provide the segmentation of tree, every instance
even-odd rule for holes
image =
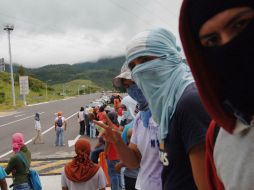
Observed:
[[[24,68],[21,64],[18,69],[18,72],[19,76],[24,76],[25,72]]]

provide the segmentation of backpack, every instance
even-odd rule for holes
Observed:
[[[17,153],[17,155],[22,161],[29,170],[28,175],[29,182],[32,189],[35,190],[42,190],[41,182],[40,177],[37,171],[29,168],[27,162],[21,153]]]
[[[62,127],[63,124],[62,117],[59,117],[57,121],[57,125],[58,127]]]

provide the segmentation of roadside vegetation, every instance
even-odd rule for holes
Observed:
[[[33,77],[29,76],[29,94],[25,96],[27,104],[31,104],[60,99],[64,98],[67,96],[73,96],[91,93],[101,90],[100,86],[94,85],[90,80],[77,80],[71,81],[67,83],[54,85],[47,84]],[[11,87],[10,73],[4,72],[0,72],[0,111],[6,111],[13,110],[24,105],[23,98],[20,94],[19,85],[19,74],[14,74],[15,85],[16,107],[13,107]],[[45,89],[47,85],[47,90]]]

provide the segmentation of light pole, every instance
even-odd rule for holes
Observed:
[[[14,85],[13,70],[12,62],[11,49],[10,34],[10,32],[14,30],[14,26],[12,25],[8,25],[3,29],[6,30],[8,35],[9,51],[9,61],[10,65],[11,77],[12,93],[13,102],[13,106],[16,106],[15,92]]]
[[[46,83],[46,101],[47,99],[48,93],[47,92],[48,86],[47,88],[47,83],[51,81],[52,80],[47,80]]]

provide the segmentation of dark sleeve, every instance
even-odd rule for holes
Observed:
[[[184,145],[185,149],[187,153],[196,145],[205,141],[206,132],[210,122],[210,118],[204,108],[196,91],[189,93],[181,102],[178,110],[177,110],[179,115],[178,120],[179,127],[180,131],[181,139]]]
[[[15,163],[17,163],[17,157],[15,156],[13,157],[11,157],[6,168],[5,169],[5,170],[8,175],[12,172],[15,167]]]

